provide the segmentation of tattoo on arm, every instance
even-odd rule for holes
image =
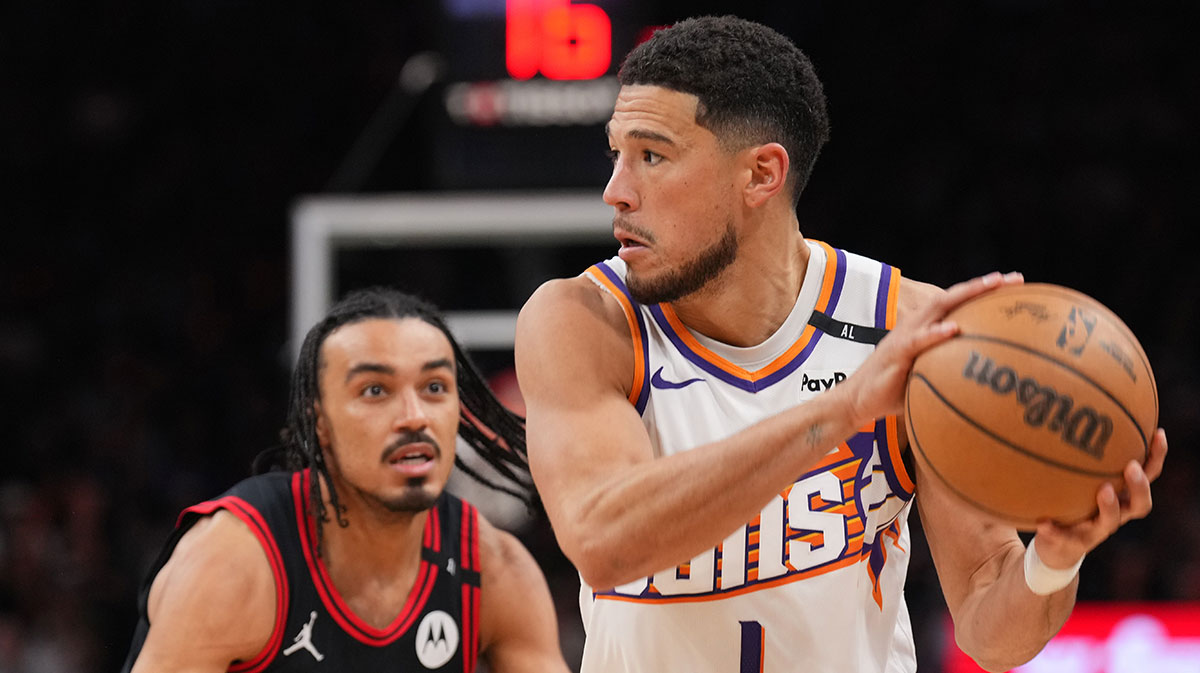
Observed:
[[[823,434],[820,424],[814,424],[806,431],[808,448],[817,448],[821,445]]]

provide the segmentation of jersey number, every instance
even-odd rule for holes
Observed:
[[[756,621],[739,621],[741,629],[740,666],[739,673],[763,673],[763,656],[765,635],[762,626]]]

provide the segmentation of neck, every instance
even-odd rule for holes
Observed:
[[[747,230],[739,243],[738,258],[714,281],[697,292],[670,304],[684,325],[706,336],[721,342],[740,347],[754,346],[764,341],[778,330],[792,310],[802,285],[810,255],[793,215],[787,228],[775,226],[775,231],[769,232],[765,226]]]
[[[356,586],[389,582],[399,577],[414,574],[419,563],[425,526],[430,512],[390,512],[376,503],[370,503],[352,488],[344,484],[339,485],[339,499],[344,508],[342,518],[349,523],[344,527],[339,524],[328,499],[328,488],[323,482],[322,491],[331,520],[323,524],[323,560],[336,586],[344,593],[352,593]]]

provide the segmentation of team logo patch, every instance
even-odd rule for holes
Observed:
[[[419,624],[416,636],[416,655],[421,664],[428,669],[437,669],[448,663],[457,651],[459,644],[459,629],[454,619],[445,611],[437,610],[427,614]]]
[[[320,662],[324,659],[324,655],[318,651],[312,641],[312,633],[317,614],[314,610],[310,614],[310,618],[293,640],[293,644],[283,651],[284,656],[289,656],[298,651],[304,650],[310,653],[316,661]]]

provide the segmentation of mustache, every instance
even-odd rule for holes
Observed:
[[[618,228],[623,230],[644,241],[651,244],[655,243],[655,238],[653,233],[633,223],[626,214],[618,214],[614,216],[612,223],[614,230]]]
[[[387,462],[394,453],[401,450],[408,445],[416,443],[425,443],[431,445],[436,456],[440,458],[441,452],[440,446],[434,438],[424,432],[414,431],[405,431],[381,453],[381,462]]]

